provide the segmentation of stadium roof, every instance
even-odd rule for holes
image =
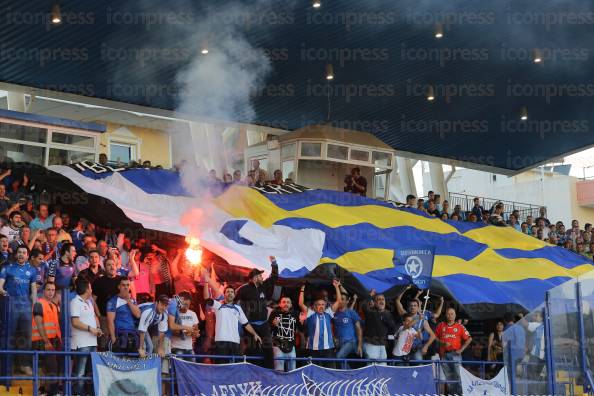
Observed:
[[[144,106],[155,112],[179,110],[181,91],[190,88],[205,97],[217,94],[199,85],[180,86],[180,73],[200,56],[201,40],[191,33],[205,26],[204,15],[210,23],[209,29],[233,24],[232,35],[238,44],[244,40],[268,53],[271,68],[263,75],[263,87],[252,97],[253,113],[234,108],[228,113],[230,120],[295,130],[307,125],[329,122],[335,127],[370,132],[402,154],[421,159],[444,158],[443,162],[512,174],[594,145],[593,112],[590,105],[594,90],[592,3],[575,1],[563,2],[512,1],[484,2],[436,2],[428,0],[322,0],[322,7],[314,9],[310,0],[274,1],[220,1],[212,14],[213,2],[174,0],[167,2],[152,1],[92,2],[80,0],[61,0],[62,23],[55,26],[48,21],[52,3],[45,0],[5,0],[0,35],[0,81],[6,83],[3,89],[19,87],[65,92],[122,104]],[[210,55],[217,53],[217,31],[206,34]],[[326,82],[326,63],[333,64],[334,80]],[[521,108],[527,108],[528,120],[519,122]],[[428,86],[432,86],[435,100],[427,101]],[[197,109],[195,116],[210,116],[207,109]],[[441,40],[434,37],[437,30],[444,31]],[[232,8],[232,4],[243,2],[245,8]],[[543,59],[540,63],[533,62],[536,55]]]

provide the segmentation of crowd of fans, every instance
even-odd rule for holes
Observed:
[[[447,200],[441,201],[441,196],[430,190],[426,199],[418,198],[411,194],[407,195],[405,207],[413,208],[443,220],[457,221],[480,222],[488,225],[505,226],[512,227],[518,231],[554,245],[565,248],[592,260],[594,253],[594,242],[592,224],[587,222],[581,230],[578,220],[572,220],[571,227],[567,229],[563,221],[551,222],[547,217],[546,207],[539,208],[539,216],[535,218],[530,214],[522,216],[520,210],[514,210],[510,213],[504,213],[504,203],[496,202],[491,208],[486,209],[481,205],[481,201],[478,197],[473,199],[473,207],[468,211],[463,211],[460,205],[455,205],[453,210]]]
[[[33,205],[40,198],[29,196],[28,177],[11,178],[11,171],[0,174],[0,213],[0,293],[0,303],[10,312],[8,349],[53,351],[68,348],[78,351],[111,351],[166,356],[174,353],[192,361],[192,354],[228,356],[233,355],[261,356],[258,364],[281,371],[297,367],[296,357],[308,357],[320,365],[334,367],[336,363],[325,358],[353,358],[344,367],[358,366],[357,358],[378,360],[382,364],[411,364],[416,361],[442,358],[453,363],[441,365],[447,380],[458,380],[456,362],[462,360],[489,360],[494,362],[493,370],[500,368],[506,342],[502,331],[514,323],[513,317],[497,323],[487,342],[474,341],[453,306],[445,307],[443,297],[433,296],[426,310],[420,300],[423,291],[407,287],[393,302],[372,291],[366,299],[360,299],[337,279],[295,287],[279,286],[277,261],[271,256],[272,271],[265,281],[261,270],[253,269],[243,285],[227,283],[217,275],[210,263],[193,264],[185,257],[185,245],[165,250],[158,241],[139,238],[132,240],[125,234],[101,227],[83,218],[76,218],[58,206],[42,203]],[[541,239],[568,247],[590,257],[594,249],[582,249],[591,239],[591,224],[581,231],[576,220],[567,232],[562,223],[551,224],[542,210],[539,218],[518,224],[519,217],[516,212],[504,217],[501,203],[485,211],[476,199],[472,211],[462,212],[457,204],[451,212],[447,201],[430,192],[427,202],[410,195],[406,205],[444,219],[482,222],[510,226]],[[46,375],[58,375],[63,366],[60,355],[42,355],[41,367]],[[81,377],[88,373],[88,355],[78,355],[73,360],[73,376]],[[14,372],[31,376],[31,357],[16,356],[13,366]],[[256,165],[248,175],[248,184],[266,183],[266,173]],[[362,195],[365,184],[357,170],[352,170],[351,191]],[[543,337],[537,318],[521,328]],[[48,395],[58,393],[59,381],[43,384]],[[525,351],[529,341],[525,338],[506,341]],[[75,394],[86,394],[83,381],[74,383]],[[543,351],[535,346],[534,358],[540,365]],[[453,393],[460,391],[458,383],[451,383],[448,390]],[[220,363],[229,359],[205,358],[204,362]],[[272,183],[282,183],[282,173],[277,172]],[[241,182],[239,173],[231,177],[234,182]],[[211,174],[213,183],[219,180]],[[70,339],[63,339],[68,331]]]

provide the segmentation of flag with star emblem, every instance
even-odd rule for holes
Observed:
[[[426,246],[408,247],[396,249],[394,261],[395,271],[395,278],[397,283],[412,283],[420,289],[426,289],[430,288],[433,269],[435,246]]]

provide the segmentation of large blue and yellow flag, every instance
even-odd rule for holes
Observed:
[[[339,266],[363,288],[390,292],[411,280],[395,271],[398,251],[429,245],[435,254],[431,287],[449,295],[462,305],[476,304],[489,310],[488,304],[516,304],[530,310],[544,301],[545,291],[594,268],[591,260],[523,234],[509,227],[486,226],[482,224],[441,220],[412,209],[396,207],[392,204],[347,193],[323,190],[308,190],[294,185],[282,187],[268,186],[262,189],[234,185],[213,199],[191,197],[178,173],[162,170],[113,168],[85,162],[69,166],[51,166],[50,170],[70,180],[64,189],[71,191],[75,185],[87,193],[91,204],[93,195],[107,198],[92,207],[100,212],[102,221],[114,221],[113,214],[122,215],[146,228],[182,235],[198,233],[205,247],[234,265],[270,270],[269,255],[276,256],[282,276],[286,278],[304,278],[321,265]],[[52,181],[45,188],[56,188],[61,182],[46,175],[40,181]],[[114,203],[119,211],[107,210],[106,202]]]
[[[295,230],[310,230],[302,238],[296,233],[291,236],[298,249],[295,256],[284,258],[285,266],[282,275],[286,277],[301,276],[314,268],[300,257],[300,249],[304,255],[311,255],[310,250],[321,246],[319,260],[314,264],[335,263],[352,274],[366,288],[384,291],[403,283],[402,278],[394,275],[395,253],[401,249],[423,245],[434,246],[433,281],[437,282],[461,304],[516,304],[530,309],[543,302],[545,291],[574,277],[594,269],[591,261],[581,256],[526,235],[510,227],[487,226],[483,224],[442,220],[413,209],[396,207],[391,204],[347,193],[323,190],[313,190],[290,194],[262,194],[255,189],[235,187],[216,199],[216,204],[234,217],[244,222],[226,236],[242,244],[256,243],[252,239],[257,233],[251,222],[267,230],[280,226]],[[312,230],[318,231],[323,243],[312,242]]]

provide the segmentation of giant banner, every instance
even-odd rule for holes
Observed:
[[[292,396],[349,396],[354,395],[379,396],[436,394],[432,366],[398,367],[374,365],[352,370],[335,370],[327,369],[311,364],[288,373],[279,372],[263,368],[247,363],[216,365],[208,365],[188,362],[178,359],[173,359],[179,396],[237,396],[241,395],[252,396],[271,396],[275,395]]]
[[[127,395],[142,396],[161,396],[161,359],[155,355],[145,359],[125,359],[117,357],[109,353],[91,353],[94,386],[95,396],[123,396]]]

